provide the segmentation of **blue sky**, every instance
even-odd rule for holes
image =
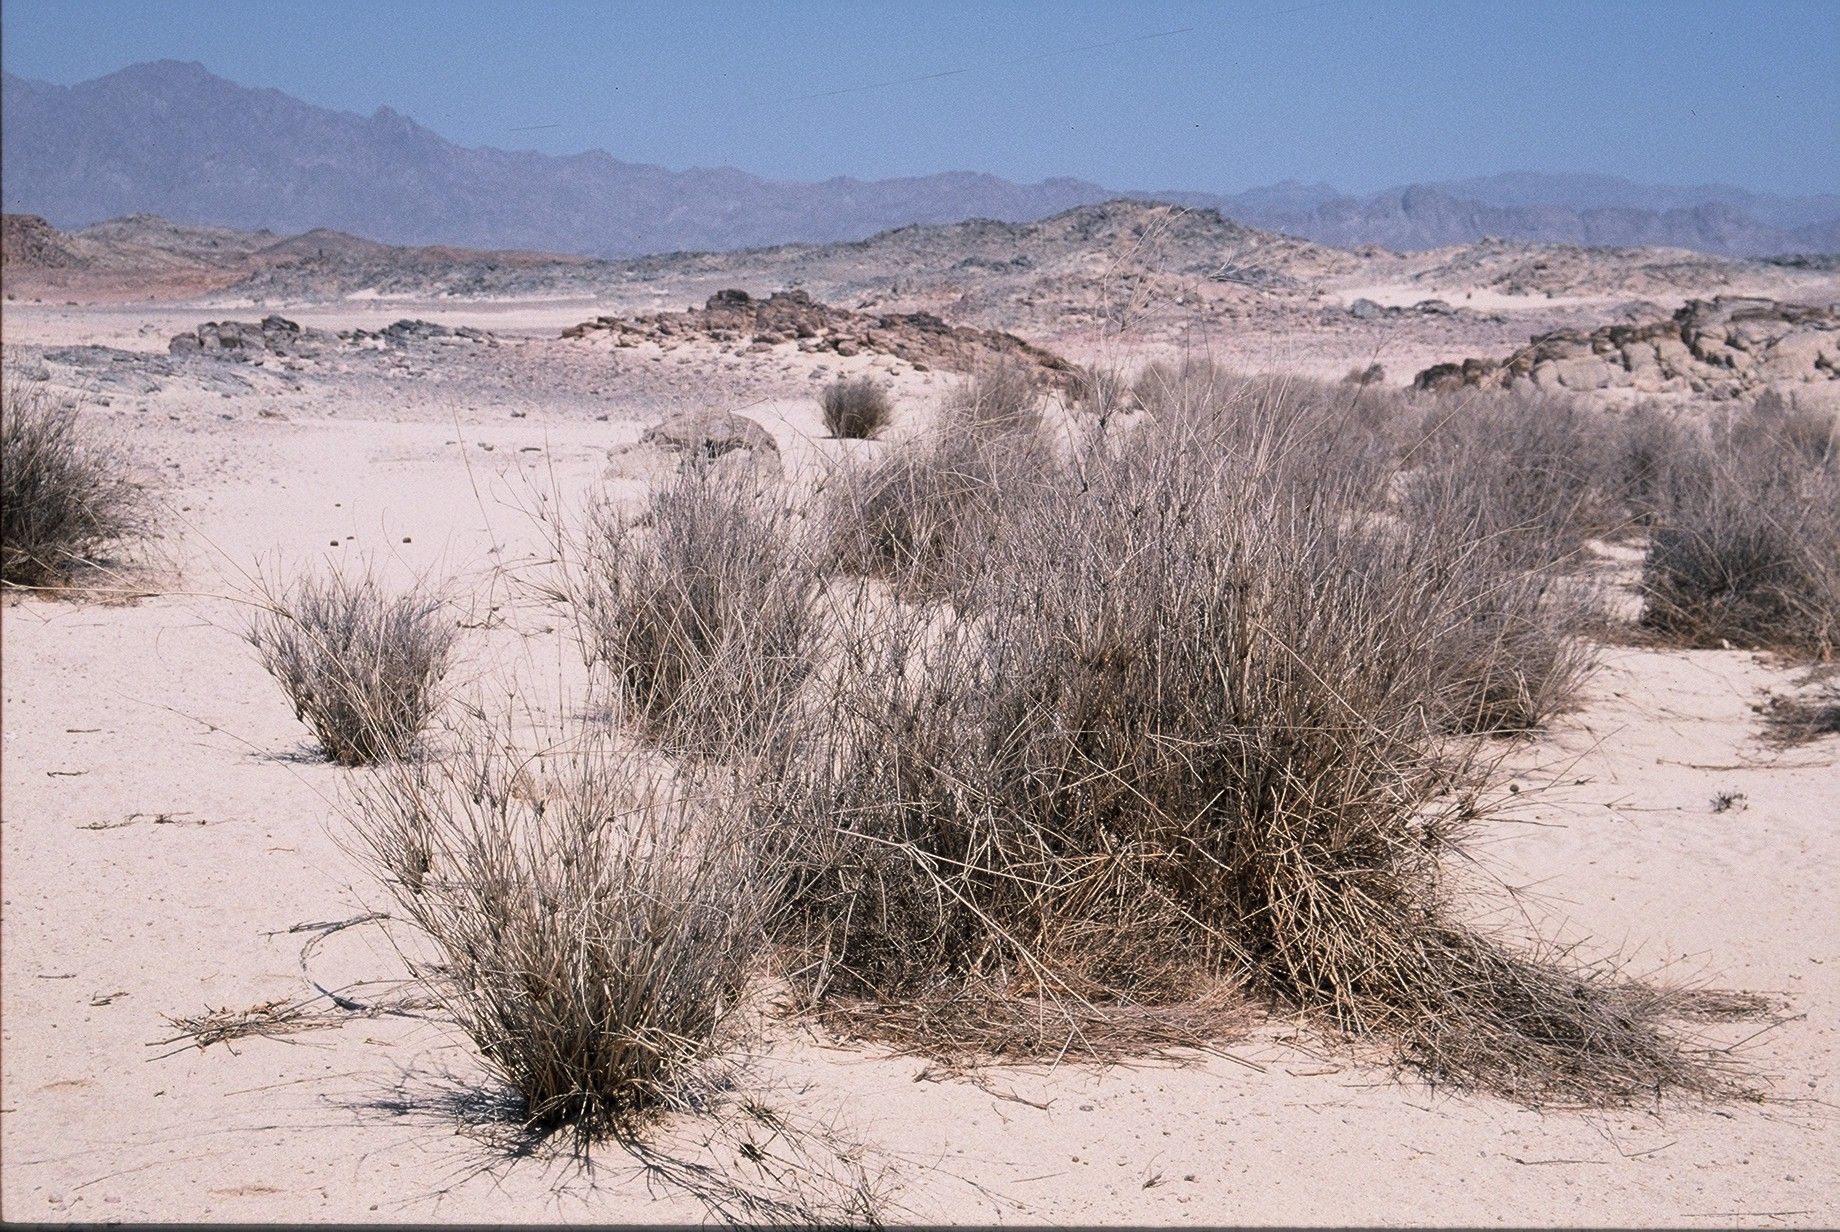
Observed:
[[[69,85],[153,57],[195,60],[240,83],[275,87],[313,103],[367,114],[384,103],[461,143],[572,152],[590,148],[672,167],[730,165],[777,178],[876,177],[969,168],[1026,180],[1070,174],[1117,187],[1231,191],[1293,177],[1358,190],[1516,169],[1614,174],[1659,183],[1726,182],[1783,192],[1840,191],[1840,3],[1379,0],[1091,3],[682,3],[642,5],[496,0],[271,3],[267,0],[4,0],[0,57],[9,71]]]

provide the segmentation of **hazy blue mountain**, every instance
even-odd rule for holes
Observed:
[[[971,171],[865,182],[847,177],[811,183],[770,180],[731,168],[673,169],[627,162],[599,150],[568,156],[459,146],[384,106],[368,117],[312,106],[276,90],[240,86],[191,63],[158,60],[68,88],[5,74],[1,182],[6,211],[39,215],[70,228],[129,214],[288,233],[327,227],[391,243],[539,249],[611,256],[859,239],[897,226],[980,217],[1020,223],[1124,195],[1216,208],[1239,221],[1337,245],[1412,249],[1467,242],[1486,236],[1607,245],[1671,245],[1739,255],[1840,249],[1840,196],[1785,198],[1725,187],[1656,188],[1604,177],[1516,173],[1441,185],[1413,185],[1366,197],[1350,197],[1327,185],[1289,182],[1228,196],[1201,191],[1123,192],[1071,177],[1024,185]]]

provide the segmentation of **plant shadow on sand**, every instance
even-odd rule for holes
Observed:
[[[714,1081],[700,1106],[688,1111],[663,1113],[607,1134],[590,1148],[564,1128],[532,1129],[525,1102],[515,1090],[484,1075],[464,1075],[446,1066],[400,1070],[396,1084],[385,1092],[336,1098],[334,1104],[368,1121],[379,1117],[428,1130],[451,1145],[452,1163],[441,1185],[395,1205],[439,1204],[448,1194],[483,1176],[502,1188],[515,1169],[534,1168],[543,1173],[540,1188],[558,1205],[570,1199],[586,1203],[598,1195],[614,1201],[646,1202],[678,1196],[700,1205],[710,1220],[731,1225],[880,1227],[897,1209],[892,1205],[895,1180],[890,1164],[874,1161],[841,1125],[779,1110],[736,1085],[733,1069]]]

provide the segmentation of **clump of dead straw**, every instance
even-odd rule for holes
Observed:
[[[152,511],[146,490],[134,479],[132,459],[120,443],[92,418],[83,415],[75,398],[62,397],[8,374],[3,385],[3,406],[0,410],[0,579],[6,586],[39,587],[54,584],[118,547],[144,538],[150,531]]]
[[[773,899],[772,859],[748,829],[737,826],[720,777],[691,782],[602,731],[571,736],[476,715],[458,729],[446,759],[396,765],[354,787],[353,819],[368,854],[403,910],[433,948],[413,964],[490,1065],[522,1099],[531,1129],[565,1129],[583,1141],[620,1130],[655,1110],[694,1104],[728,1035],[761,934],[762,909]]]
[[[373,575],[323,572],[305,574],[290,584],[267,592],[245,635],[330,759],[347,766],[371,764],[405,756],[441,701],[441,682],[451,662],[458,631],[439,598],[418,586],[392,594]]]

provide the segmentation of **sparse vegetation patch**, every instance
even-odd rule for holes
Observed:
[[[405,757],[441,701],[440,685],[451,661],[457,630],[438,598],[419,587],[391,594],[374,576],[311,572],[269,596],[245,635],[330,759],[351,767]]]
[[[6,586],[37,587],[52,584],[149,534],[152,510],[147,493],[133,476],[131,459],[123,447],[82,411],[75,399],[59,395],[8,374],[4,381],[4,407],[0,414],[0,579]]]

